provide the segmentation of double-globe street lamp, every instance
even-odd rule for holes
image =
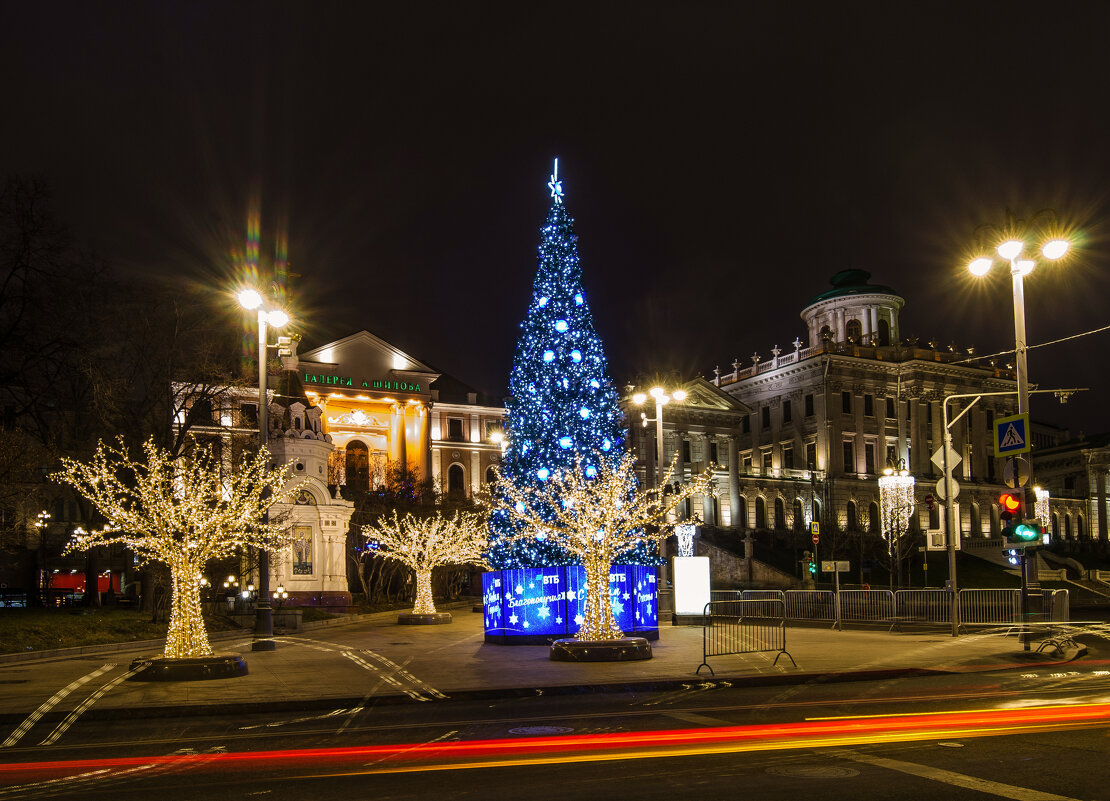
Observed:
[[[687,393],[682,389],[676,389],[669,392],[664,388],[658,385],[651,388],[647,393],[635,393],[632,397],[633,403],[638,406],[644,405],[647,401],[649,396],[654,399],[655,407],[656,472],[655,481],[655,488],[662,488],[665,474],[664,459],[663,426],[663,407],[672,400],[679,403],[685,400]],[[664,559],[662,582],[662,586],[666,587],[669,581],[667,564]],[[650,420],[643,411],[641,414],[642,424],[645,428]]]
[[[1034,216],[1027,226],[1011,222],[1006,232],[1000,232],[991,225],[980,226],[980,233],[994,232],[1001,241],[994,247],[1003,262],[1009,262],[1013,288],[1013,337],[1015,341],[1015,363],[1017,367],[1018,395],[1018,414],[1029,414],[1029,373],[1026,361],[1026,303],[1025,278],[1037,265],[1037,258],[1026,255],[1029,250],[1035,250],[1039,245],[1041,257],[1054,263],[1068,253],[1071,243],[1056,233],[1051,233],[1046,236],[1034,237],[1030,235],[1032,227],[1042,217],[1047,217],[1055,224],[1057,215],[1047,210]],[[994,262],[990,256],[980,255],[967,266],[972,275],[982,276],[987,274]]]
[[[667,390],[660,386],[653,386],[648,393],[635,393],[632,398],[634,405],[642,406],[649,396],[654,399],[655,404],[656,448],[656,477],[655,484],[657,488],[662,486],[664,478],[663,406],[672,401],[681,403],[686,397],[686,392],[681,389],[672,390],[669,395]],[[650,420],[645,413],[641,413],[644,428]]]
[[[260,450],[267,447],[268,422],[267,417],[267,354],[270,347],[267,342],[267,327],[281,328],[290,322],[288,315],[279,308],[267,310],[263,308],[263,296],[256,290],[247,287],[238,293],[238,302],[245,309],[257,312],[259,387],[257,420],[258,424]],[[256,608],[255,636],[251,646],[253,651],[274,651],[272,608],[270,604],[269,577],[269,552],[263,548],[258,548],[259,585],[259,602]]]

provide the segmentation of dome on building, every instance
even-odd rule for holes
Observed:
[[[800,315],[807,325],[809,346],[816,346],[825,341],[882,346],[893,344],[899,338],[898,313],[906,301],[894,290],[886,286],[868,283],[870,272],[858,269],[845,269],[830,278],[833,288],[814,297]]]

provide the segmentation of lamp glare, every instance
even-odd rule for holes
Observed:
[[[1018,260],[1014,262],[1014,264],[1021,275],[1028,275],[1034,268],[1036,263],[1032,260]]]
[[[1056,260],[1064,256],[1069,250],[1070,244],[1067,240],[1058,238],[1049,241],[1043,246],[1042,251],[1043,256],[1050,260]]]
[[[997,247],[997,251],[1000,256],[1005,259],[1010,260],[1017,258],[1021,253],[1025,244],[1019,240],[1010,239],[1004,242]]]
[[[277,309],[267,313],[267,322],[271,327],[280,328],[289,323],[289,315],[282,310]]]
[[[988,258],[983,257],[972,260],[969,265],[969,269],[972,274],[980,277],[986,274],[990,269],[992,265],[992,260]]]
[[[254,289],[248,288],[239,292],[237,297],[240,304],[243,308],[250,310],[258,308],[262,302],[262,296]]]

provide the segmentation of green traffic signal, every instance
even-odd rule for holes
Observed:
[[[1019,521],[1019,522],[1012,523],[1003,530],[1003,535],[1007,538],[1014,542],[1028,543],[1038,541],[1041,537],[1041,533],[1039,527],[1026,522]]]

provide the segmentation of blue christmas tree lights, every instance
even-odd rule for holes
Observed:
[[[617,392],[608,373],[607,362],[582,285],[576,234],[566,209],[557,162],[549,184],[552,202],[542,230],[531,304],[521,325],[511,374],[505,450],[501,471],[503,480],[519,485],[541,485],[555,470],[573,467],[579,456],[586,457],[586,475],[597,470],[596,460],[623,457],[626,445]],[[542,536],[511,542],[502,541],[512,530],[505,514],[495,509],[490,515],[491,547],[488,558],[492,567],[500,569],[572,564],[573,558]],[[653,553],[637,553],[634,562],[655,564]]]

